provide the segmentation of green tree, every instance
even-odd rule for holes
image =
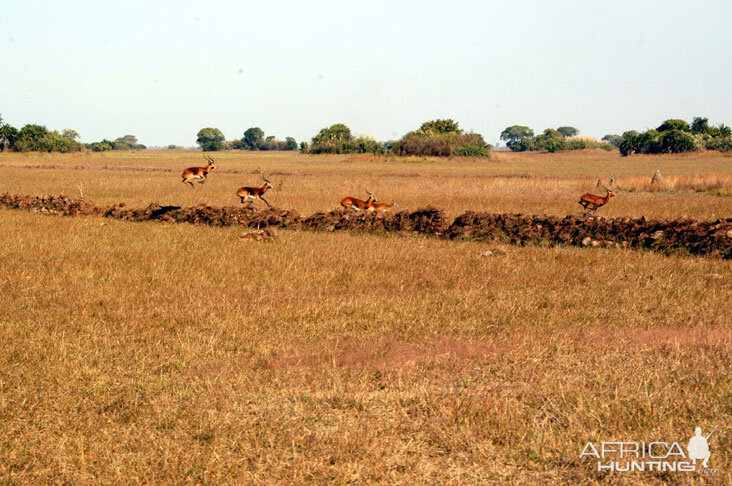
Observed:
[[[329,127],[321,129],[317,135],[312,140],[313,143],[344,142],[349,142],[353,138],[349,127],[344,124],[335,124]]]
[[[120,143],[125,143],[130,145],[131,146],[137,145],[139,143],[138,142],[137,138],[133,135],[125,135],[125,136],[115,139],[115,142]]]
[[[564,138],[573,137],[578,135],[579,134],[579,130],[574,127],[568,126],[564,126],[562,127],[558,127],[557,130]]]
[[[245,146],[250,150],[259,150],[263,149],[265,145],[264,132],[261,128],[257,127],[253,127],[246,130],[243,135],[242,141]]]
[[[200,130],[197,135],[197,142],[201,147],[203,151],[216,151],[225,149],[224,148],[225,135],[217,128],[207,127]]]
[[[692,122],[691,129],[692,132],[702,134],[708,132],[710,127],[707,118],[699,117],[695,117]]]
[[[285,142],[286,140],[286,145],[285,149],[289,151],[293,151],[297,150],[298,146],[298,145],[296,141],[293,137],[286,137]]]
[[[619,147],[622,141],[623,137],[619,135],[613,134],[606,134],[601,140],[606,142],[616,147]]]
[[[71,129],[65,129],[61,131],[61,136],[65,138],[68,138],[72,140],[76,140],[80,138],[80,137],[79,133],[75,130]]]
[[[514,125],[506,128],[500,135],[500,139],[507,141],[506,145],[513,151],[523,151],[530,150],[532,147],[534,139],[534,133],[532,129],[525,126]]]
[[[421,125],[418,131],[427,134],[461,133],[464,131],[459,128],[459,123],[451,119],[438,119],[426,122]]]
[[[732,130],[730,127],[723,124],[718,125],[720,126],[709,128],[708,133],[714,138],[724,138],[732,136]]]
[[[666,130],[661,133],[658,139],[657,151],[661,153],[678,153],[689,152],[698,150],[697,144],[695,142],[694,137],[684,131],[675,129]]]
[[[535,141],[536,149],[545,149],[550,152],[556,152],[565,149],[566,145],[563,134],[558,130],[547,128],[542,134],[536,137]]]
[[[21,151],[35,151],[46,152],[51,151],[52,147],[51,143],[48,137],[49,133],[45,126],[34,124],[26,124],[19,132],[17,145]]]
[[[18,139],[19,133],[17,129],[6,123],[1,125],[0,126],[0,150],[4,151],[10,149],[14,149],[16,142]]]
[[[687,122],[683,120],[679,119],[668,119],[663,122],[657,129],[658,132],[661,132],[669,130],[679,130],[687,132],[691,132],[691,128]]]

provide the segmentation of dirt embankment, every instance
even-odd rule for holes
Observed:
[[[669,220],[648,220],[644,218],[605,218],[570,216],[561,217],[466,212],[450,223],[442,210],[432,207],[395,213],[358,213],[342,210],[315,213],[309,216],[302,216],[295,211],[273,208],[258,210],[248,207],[216,207],[205,205],[190,207],[151,205],[141,209],[130,208],[123,204],[108,206],[97,206],[86,199],[75,199],[64,196],[29,196],[5,194],[0,196],[0,207],[63,215],[94,215],[130,221],[157,221],[226,226],[238,225],[253,228],[280,228],[331,231],[416,233],[452,239],[499,240],[520,244],[563,244],[579,246],[613,246],[643,248],[664,252],[681,252],[732,259],[732,218],[713,221],[701,221],[689,219]]]

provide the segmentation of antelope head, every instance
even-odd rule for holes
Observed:
[[[259,170],[259,174],[261,178],[265,183],[267,188],[272,188],[273,186],[270,181],[266,178],[264,176],[260,168]]]
[[[215,169],[216,167],[214,164],[214,160],[204,152],[203,155],[207,162],[210,169]]]
[[[374,202],[378,201],[375,195],[370,192],[366,189],[366,193],[369,194],[369,199],[367,200],[372,200],[370,201]]]

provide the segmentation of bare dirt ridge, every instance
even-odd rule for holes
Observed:
[[[316,213],[305,217],[295,211],[272,208],[260,210],[249,207],[199,205],[194,207],[166,206],[155,204],[139,209],[131,208],[122,203],[109,206],[98,206],[89,200],[58,195],[38,196],[3,194],[0,198],[0,207],[63,215],[94,215],[129,221],[153,221],[200,224],[215,226],[241,226],[259,229],[269,227],[301,230],[414,233],[450,239],[466,239],[478,241],[500,240],[520,245],[531,244],[564,244],[577,246],[606,247],[610,246],[640,248],[669,253],[684,253],[732,259],[732,218],[704,221],[691,219],[651,220],[644,218],[616,218],[586,217],[570,215],[563,217],[540,215],[500,214],[468,211],[450,222],[440,208],[432,207],[394,213],[358,213],[342,210]]]

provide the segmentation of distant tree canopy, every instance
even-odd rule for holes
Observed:
[[[670,119],[663,122],[657,129],[658,132],[663,132],[669,130],[677,130],[685,132],[691,132],[691,128],[689,124],[685,121],[680,119]]]
[[[462,131],[459,127],[459,124],[451,119],[437,119],[432,121],[424,122],[417,131],[417,132],[428,135],[432,135],[450,133],[462,133]]]
[[[286,140],[279,140],[274,136],[267,136],[265,139],[265,133],[260,127],[253,127],[246,130],[241,139],[227,142],[228,148],[244,150],[252,150],[256,151],[261,150],[265,151],[270,150],[284,151],[287,150],[297,150],[297,143],[293,137],[287,137]]]
[[[710,128],[707,118],[695,117],[693,120],[691,127],[692,132],[697,133],[707,133]]]
[[[61,136],[75,140],[79,139],[80,137],[79,133],[75,130],[71,129],[65,129],[61,131]]]
[[[603,137],[602,140],[614,146],[615,147],[619,147],[623,137],[619,135],[613,134],[608,134]]]
[[[19,130],[6,123],[0,126],[0,149],[4,150],[23,151],[56,152],[76,152],[84,150],[84,145],[76,141],[74,138],[65,136],[56,131],[49,131],[45,126],[34,124],[27,124]]]
[[[606,141],[599,141],[591,137],[582,137],[578,136],[579,130],[573,127],[566,126],[555,129],[551,128],[545,129],[543,133],[534,137],[534,132],[530,127],[514,125],[506,128],[501,134],[500,138],[507,141],[506,145],[513,151],[543,151],[554,152],[566,150],[570,150],[593,149],[598,148],[606,150],[611,150],[615,147]]]
[[[244,132],[243,137],[241,141],[243,145],[241,148],[249,150],[260,150],[264,147],[265,143],[264,136],[264,131],[257,127],[253,127],[248,129]]]
[[[200,130],[197,135],[197,144],[201,147],[203,151],[217,151],[225,149],[225,135],[217,128],[207,127]]]
[[[398,155],[435,156],[459,156],[486,157],[490,155],[491,146],[487,144],[481,135],[476,133],[466,133],[460,128],[458,123],[451,119],[438,119],[425,122],[418,129],[408,133],[399,140],[391,143],[389,147],[390,151]]]
[[[506,141],[506,145],[513,151],[522,151],[531,150],[533,145],[534,131],[527,126],[513,125],[504,129],[499,138]]]
[[[566,138],[573,137],[579,135],[579,130],[573,127],[569,126],[564,126],[562,127],[558,127],[556,130],[560,133],[562,137]]]
[[[619,144],[620,153],[624,156],[635,154],[654,154],[691,152],[705,149],[709,150],[728,151],[732,150],[732,130],[727,125],[710,126],[707,118],[695,117],[691,125],[681,119],[667,119],[656,129],[650,129],[642,133],[632,130],[624,133]]]
[[[100,151],[115,150],[146,149],[144,145],[138,143],[136,137],[132,135],[126,135],[117,139],[113,142],[108,140],[86,144],[79,142],[80,136],[76,130],[68,128],[64,129],[60,132],[53,130],[48,130],[45,126],[37,124],[27,124],[19,130],[6,123],[2,123],[0,117],[0,150],[52,152],[76,152],[86,150]]]
[[[385,152],[384,145],[378,142],[371,137],[365,136],[353,137],[350,128],[344,124],[338,123],[322,129],[318,133],[311,141],[309,145],[301,146],[301,151],[306,151],[313,154],[322,153],[344,154],[349,153],[374,153],[379,154]]]
[[[116,138],[113,142],[107,139],[97,142],[86,144],[87,149],[97,152],[100,152],[114,150],[142,150],[146,149],[146,146],[138,143],[137,138],[133,135],[124,135],[126,136]]]

